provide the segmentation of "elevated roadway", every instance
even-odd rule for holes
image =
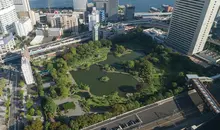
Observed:
[[[141,12],[137,12],[133,15],[138,16],[168,16],[172,15],[172,12],[164,12],[166,13],[160,12],[155,13]]]
[[[53,41],[51,42],[38,45],[28,47],[29,51],[31,56],[34,55],[45,52],[66,46],[80,42],[83,42],[88,40],[92,38],[92,36],[90,32],[86,32],[88,33],[79,34],[81,35],[74,37],[68,37],[57,41]],[[19,49],[17,50],[15,50],[10,53],[12,54],[9,54],[5,53],[0,55],[0,62],[2,62],[2,63],[17,59],[21,57],[21,51],[23,50]]]

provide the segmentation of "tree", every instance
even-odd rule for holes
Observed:
[[[24,87],[25,84],[23,80],[22,79],[19,83],[20,88],[21,87]]]
[[[65,124],[63,124],[59,126],[57,130],[72,130]]]
[[[76,52],[76,48],[75,47],[71,47],[70,52],[71,50],[72,55],[76,55],[77,53]]]
[[[3,89],[6,87],[6,83],[5,79],[1,78],[3,79],[0,79],[0,95],[1,97],[3,93]]]
[[[64,98],[67,97],[68,97],[69,93],[69,89],[66,87],[60,87],[60,96]]]
[[[19,97],[23,98],[24,94],[24,90],[20,90],[18,94],[19,96]]]
[[[23,129],[26,130],[43,130],[43,125],[40,119],[35,119],[37,120],[32,121],[30,125],[28,125]]]
[[[52,63],[48,63],[47,65],[47,69],[50,73],[53,69],[54,68]]]
[[[176,82],[172,82],[172,87],[175,88],[177,87],[177,83]]]
[[[26,104],[27,109],[30,109],[33,105],[33,101],[30,99],[29,98]]]
[[[37,117],[38,116],[42,116],[42,114],[40,110],[36,110]]]
[[[119,45],[116,44],[116,51],[115,52],[119,54],[123,54],[126,50],[124,47],[125,46]]]
[[[60,122],[52,122],[49,127],[50,129],[51,130],[60,130],[58,129],[61,125],[61,123]]]
[[[133,69],[135,66],[135,62],[133,61],[129,61],[127,62],[127,66],[129,69]]]
[[[112,112],[114,115],[118,115],[127,111],[127,109],[125,105],[121,104],[116,104],[112,106]]]
[[[100,41],[104,47],[109,47],[109,49],[112,45],[112,42],[110,40],[102,39]]]
[[[35,110],[36,109],[32,108],[28,110],[28,114],[32,116],[34,116],[35,112]]]
[[[152,85],[153,67],[152,63],[151,63],[147,60],[143,60],[143,64],[142,62],[143,66],[142,68],[141,66],[140,73],[140,77],[144,79],[145,83],[147,83],[150,87]]]
[[[57,106],[54,102],[52,98],[47,97],[43,99],[43,108],[45,112],[53,114],[56,112],[57,108]]]

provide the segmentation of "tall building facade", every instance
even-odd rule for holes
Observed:
[[[134,19],[135,7],[135,6],[130,5],[126,5],[125,8],[125,20],[133,20]]]
[[[108,0],[92,0],[95,2],[95,6],[97,9],[98,10],[104,10],[107,14],[108,9],[108,5],[107,7],[108,3]]]
[[[88,1],[86,0],[73,0],[73,7],[74,11],[86,11],[87,9],[87,5]]]
[[[50,23],[52,28],[61,28],[65,31],[69,31],[73,33],[76,32],[74,33],[78,33],[78,16],[74,14],[70,13],[72,14],[57,14],[47,15],[47,19],[49,23]]]
[[[25,47],[21,61],[21,69],[23,73],[24,78],[27,85],[30,85],[35,83],[32,70],[30,62],[30,57],[27,47]]]
[[[107,13],[108,17],[108,20],[113,21],[119,20],[118,19],[118,10],[119,0],[108,0],[108,9]]]
[[[31,10],[29,2],[29,0],[13,0],[14,2],[15,8],[17,13],[18,12],[27,12]]]
[[[220,0],[176,0],[174,10],[172,17],[168,34],[168,37],[166,41],[167,44],[172,47],[176,50],[180,52],[188,55],[192,55],[202,51],[203,50],[209,34],[211,28],[217,13],[220,4]]]
[[[99,39],[99,30],[100,24],[98,23],[96,23],[93,28],[93,41],[98,41]]]
[[[15,30],[14,21],[15,23],[18,19],[15,9],[15,7],[13,3],[13,0],[0,0],[0,31],[1,33],[5,33],[6,35],[6,33],[15,32]]]
[[[18,36],[22,37],[23,36],[27,36],[33,29],[32,23],[30,18],[26,17],[27,18],[20,19],[19,21],[15,22],[16,32]]]
[[[94,26],[96,26],[94,25],[100,22],[100,18],[99,11],[95,9],[97,8],[93,7],[93,9],[92,13],[88,16],[89,18],[89,31],[92,31]]]

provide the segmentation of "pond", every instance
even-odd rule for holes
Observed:
[[[113,92],[118,91],[121,96],[125,94],[126,93],[130,93],[135,91],[134,88],[137,84],[139,82],[130,75],[123,74],[117,73],[107,73],[102,71],[99,66],[95,65],[91,65],[90,70],[84,70],[72,71],[71,73],[73,77],[78,84],[82,83],[86,84],[90,86],[90,90],[92,94],[100,96],[105,95],[111,94]],[[133,60],[139,58],[143,56],[143,54],[137,52],[133,52],[130,54],[128,54],[119,58],[114,57],[112,54],[109,55],[107,60],[103,62],[100,63],[102,64],[108,64],[113,65],[119,63],[123,61]],[[106,76],[110,78],[111,79],[107,82],[102,82],[101,83],[100,78],[104,76]]]

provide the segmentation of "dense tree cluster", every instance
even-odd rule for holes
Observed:
[[[70,52],[65,54],[63,57],[67,62],[69,66],[74,67],[79,67],[79,65],[86,66],[89,64],[88,60],[89,59],[97,58],[97,59],[102,56],[99,55],[101,55],[99,51],[102,48],[110,48],[112,45],[111,41],[103,39],[99,41],[91,41],[86,44],[81,45],[75,48],[74,47],[70,49]],[[84,63],[81,62],[86,60],[84,59],[87,59],[88,61]]]
[[[43,124],[40,119],[35,119],[37,120],[33,120],[30,124],[31,125],[27,125],[24,129],[25,130],[43,130]]]
[[[50,96],[54,98],[59,97],[57,96],[64,97],[68,97],[70,89],[71,84],[72,82],[70,78],[70,76],[68,72],[68,68],[67,64],[65,60],[61,58],[60,58],[56,60],[47,64],[47,69],[50,73],[56,83],[56,86],[54,86],[50,87]]]

